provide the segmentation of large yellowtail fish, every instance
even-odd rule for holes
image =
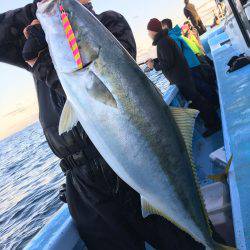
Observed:
[[[75,0],[45,0],[38,5],[37,15],[45,32],[51,55],[60,80],[68,99],[62,114],[60,126],[60,133],[67,132],[79,121],[101,154],[116,173],[135,190],[142,196],[144,206],[147,210],[160,214],[197,240],[209,249],[227,249],[213,242],[207,217],[197,184],[190,155],[192,132],[196,111],[179,109],[170,110],[151,82],[145,75],[127,52],[107,29],[83,6]]]

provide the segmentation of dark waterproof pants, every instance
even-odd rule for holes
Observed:
[[[192,68],[191,69],[192,77],[193,77],[196,88],[199,93],[203,96],[215,107],[219,107],[219,99],[218,94],[213,87],[209,84],[209,80],[205,78],[201,66],[196,67]]]
[[[86,244],[89,250],[138,250],[145,249],[145,240],[155,248],[161,250],[196,250],[204,249],[203,246],[196,242],[189,236],[161,217],[156,215],[149,216],[145,220],[141,214],[141,207],[139,195],[121,180],[102,159],[92,161],[91,164],[75,167],[66,171],[67,181],[67,200],[70,212],[75,222],[81,237]]]
[[[189,86],[188,81],[188,79],[185,85],[181,84],[180,85],[176,84],[177,85],[181,93],[187,101],[192,101],[192,108],[196,109],[200,111],[200,115],[203,120],[206,127],[212,129],[218,127],[220,124],[220,120],[215,108],[203,95],[194,88],[190,87],[192,81],[191,81]]]

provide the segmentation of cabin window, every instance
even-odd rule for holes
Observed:
[[[232,12],[234,15],[241,31],[244,38],[248,47],[250,47],[250,23],[248,19],[242,4],[246,3],[245,2],[241,0],[228,0],[229,5],[230,9],[229,12]]]

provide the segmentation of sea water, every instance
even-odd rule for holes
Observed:
[[[58,164],[59,160],[51,151],[46,141],[39,123],[37,122],[20,132],[0,142],[0,233],[0,249],[22,249],[43,226],[47,223],[50,218],[63,204],[59,201],[58,194],[58,190],[60,186],[64,181],[64,177]]]

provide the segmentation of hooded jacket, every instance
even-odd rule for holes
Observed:
[[[200,48],[198,42],[196,42],[197,40],[196,41],[192,40],[191,40],[188,38],[182,35],[182,37],[184,40],[194,53],[195,54],[199,56],[203,56],[205,55],[204,51]]]
[[[176,86],[180,88],[189,86],[191,88],[195,89],[194,85],[192,81],[191,73],[187,62],[181,50],[177,44],[173,39],[168,36],[167,30],[163,30],[157,34],[152,45],[157,46],[157,59],[155,63],[156,65],[156,70],[162,70],[163,73],[170,82],[172,84],[178,85]]]
[[[190,47],[182,36],[181,29],[178,25],[168,31],[168,36],[173,39],[182,51],[187,61],[190,68],[192,68],[196,67],[200,65],[200,63],[196,55]]]
[[[70,157],[82,150],[89,160],[100,156],[80,124],[79,124],[69,132],[60,136],[58,132],[58,127],[61,113],[66,100],[65,95],[55,70],[50,56],[48,50],[44,51],[39,57],[34,68],[30,68],[23,59],[22,52],[26,40],[23,34],[23,29],[31,23],[36,17],[35,13],[37,8],[36,1],[32,4],[29,4],[22,8],[0,14],[0,62],[6,63],[26,69],[33,74],[37,95],[39,107],[39,119],[48,143],[53,152],[61,159]],[[108,11],[96,16],[106,26],[135,59],[136,56],[136,46],[133,34],[129,25],[123,16],[118,13],[112,11]]]

